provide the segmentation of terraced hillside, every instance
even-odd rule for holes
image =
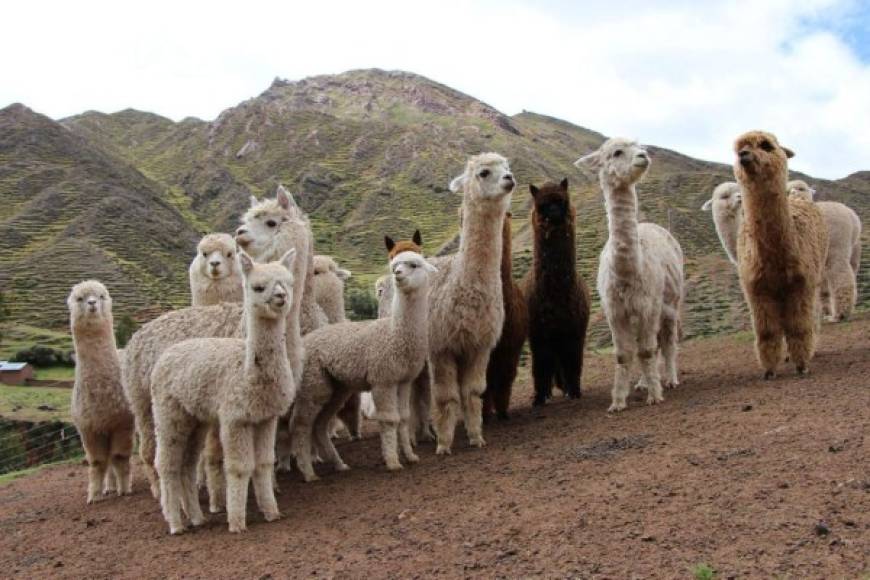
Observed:
[[[521,185],[513,200],[516,270],[521,275],[531,263],[527,183],[569,176],[577,210],[580,269],[592,283],[599,251],[606,238],[606,217],[596,182],[570,165],[574,159],[598,146],[604,136],[559,120],[527,112],[510,117],[473,98],[414,74],[366,70],[289,82],[277,80],[260,95],[227,110],[211,123],[189,118],[178,123],[152,114],[129,110],[108,114],[90,112],[55,123],[44,118],[29,134],[6,129],[0,134],[0,218],[5,226],[41,232],[19,243],[7,241],[0,267],[10,263],[15,275],[0,274],[0,284],[11,284],[18,302],[13,315],[17,321],[52,327],[64,324],[61,311],[42,309],[36,293],[25,286],[54,283],[67,287],[81,271],[107,278],[121,309],[163,308],[184,302],[184,267],[198,231],[233,229],[250,196],[271,194],[279,182],[291,187],[312,217],[318,251],[333,254],[355,273],[353,281],[368,288],[383,266],[382,235],[404,236],[419,226],[430,252],[451,241],[456,233],[459,198],[446,191],[448,180],[460,171],[467,155],[492,149],[508,156]],[[653,169],[640,188],[642,218],[670,226],[686,253],[688,286],[685,335],[693,336],[746,327],[747,321],[735,275],[719,246],[709,215],[698,210],[717,182],[730,178],[731,168],[652,147]],[[114,200],[119,215],[140,211],[148,215],[125,221],[124,237],[106,221],[76,209],[39,221],[42,212],[25,211],[44,192],[62,192],[72,208],[94,202],[85,192],[98,187]],[[825,197],[844,201],[869,218],[870,174],[860,173],[838,181],[810,180]],[[58,153],[34,151],[20,144],[41,131],[76,145],[65,159],[88,158],[88,164],[69,161],[56,168]],[[65,266],[51,283],[38,267],[44,257],[30,248],[48,238]],[[596,344],[604,343],[607,334],[601,321],[593,329]],[[69,235],[73,213],[87,236]],[[862,296],[870,300],[870,276],[862,276]]]

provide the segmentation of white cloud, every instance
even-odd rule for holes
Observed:
[[[0,50],[7,55],[0,90],[0,106],[17,100],[56,118],[91,109],[112,111],[132,106],[178,119],[191,115],[207,119],[266,88],[274,75],[292,79],[365,67],[412,70],[454,87],[512,114],[525,109],[556,116],[608,134],[622,134],[707,159],[730,162],[732,139],[751,127],[771,130],[798,153],[792,167],[819,176],[837,178],[870,165],[870,66],[860,61],[840,38],[809,21],[847,17],[851,7],[848,1],[658,2],[627,0],[619,3],[550,1],[406,2],[379,0],[364,2],[207,2],[78,3],[33,1],[6,8],[7,28],[0,40]]]

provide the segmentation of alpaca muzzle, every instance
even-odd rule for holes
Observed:
[[[754,157],[751,151],[747,149],[742,149],[738,154],[738,159],[740,163],[743,167],[747,167],[753,163]]]

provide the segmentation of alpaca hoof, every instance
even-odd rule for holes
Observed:
[[[540,407],[545,405],[546,403],[546,397],[544,396],[535,396],[532,403],[533,407]]]
[[[351,468],[345,463],[342,463],[335,465],[335,470],[339,472],[345,472],[350,470]]]
[[[293,457],[284,459],[278,461],[276,467],[276,471],[286,473],[292,472],[293,468]]]
[[[88,497],[86,501],[86,504],[89,505],[93,505],[96,501],[97,500],[93,497]]]
[[[626,409],[627,405],[624,401],[619,402],[613,402],[609,407],[607,412],[612,414],[617,413]]]
[[[668,382],[664,384],[664,388],[669,390],[672,389],[676,389],[679,385],[680,384],[677,380],[673,380],[675,381]]]
[[[472,447],[481,448],[486,446],[486,441],[481,435],[476,437],[470,438],[469,443]]]
[[[393,472],[399,471],[403,469],[403,467],[401,463],[397,462],[387,462],[386,467],[388,471]]]
[[[199,517],[197,518],[191,518],[190,520],[191,526],[195,527],[199,527],[205,524],[207,520],[203,517]]]
[[[646,400],[647,405],[655,405],[664,401],[663,397],[660,395],[655,395],[651,393],[650,393],[647,398],[647,402]]]
[[[419,460],[419,456],[413,453],[406,453],[405,456],[406,460],[410,463],[418,463],[420,459]]]
[[[240,524],[231,524],[233,523],[229,524],[229,532],[232,533],[239,533],[246,532],[247,530],[246,526],[244,523]]]
[[[509,421],[510,417],[507,411],[499,411],[497,414],[497,419],[500,421]]]
[[[493,419],[493,415],[491,412],[487,412],[482,414],[482,420],[483,424],[487,425],[492,423]]]
[[[183,534],[186,530],[186,527],[182,525],[178,525],[180,526],[170,526],[170,534],[175,536]]]
[[[451,455],[452,451],[450,447],[449,447],[445,445],[439,444],[436,448],[436,455]]]
[[[209,508],[209,512],[212,514],[219,514],[223,512],[225,507],[216,505],[210,505]]]
[[[160,491],[158,486],[152,485],[150,488],[151,493],[154,498],[155,499],[159,501],[160,499]]]
[[[279,511],[274,512],[263,512],[263,516],[266,522],[273,522],[281,519],[284,515]]]
[[[317,481],[320,479],[317,475],[312,473],[312,474],[307,475],[303,474],[303,478],[306,483],[309,483]]]
[[[764,374],[763,378],[765,379],[763,380],[770,380],[774,379],[776,375],[774,370],[767,370]]]
[[[808,370],[806,366],[797,366],[796,369],[798,375],[801,376],[805,376],[808,374]]]

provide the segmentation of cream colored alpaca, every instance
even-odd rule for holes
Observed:
[[[654,404],[663,401],[662,388],[659,372],[659,352],[665,367],[665,386],[671,388],[678,386],[677,347],[680,324],[680,309],[683,296],[683,255],[679,244],[667,230],[655,224],[637,222],[638,203],[635,185],[646,173],[651,163],[646,150],[633,141],[622,138],[610,138],[595,152],[577,160],[577,167],[585,166],[597,171],[604,196],[608,218],[609,236],[600,256],[597,286],[602,306],[612,333],[616,359],[616,367],[610,412],[616,412],[626,409],[631,369],[635,358],[639,359],[642,376],[637,386],[647,390],[647,404]]]
[[[191,306],[205,306],[227,302],[242,302],[242,281],[236,263],[236,243],[231,235],[220,233],[208,234],[199,241],[197,248],[197,253],[189,268],[189,278],[191,293]]]
[[[411,385],[423,368],[428,352],[427,322],[430,273],[438,271],[417,253],[403,252],[390,261],[396,290],[391,317],[372,321],[348,322],[328,326],[312,333],[305,338],[306,359],[303,379],[293,411],[290,425],[293,452],[305,481],[317,480],[311,457],[312,441],[338,471],[348,469],[336,450],[328,434],[329,422],[353,393],[371,390],[375,409],[374,419],[380,424],[383,457],[389,470],[401,469],[398,447],[409,462],[418,462],[412,447],[409,429]]]
[[[821,213],[813,203],[800,199],[789,199],[787,192],[788,159],[794,153],[780,145],[774,135],[761,131],[752,131],[739,136],[734,145],[736,157],[734,172],[743,192],[744,217],[738,240],[738,268],[741,284],[751,313],[756,340],[756,351],[766,379],[773,378],[779,363],[783,360],[782,351],[783,337],[787,344],[789,357],[799,374],[805,374],[815,351],[819,309],[818,302],[828,244],[827,227]]]
[[[172,534],[183,533],[182,506],[194,527],[204,523],[195,482],[197,460],[208,429],[218,427],[223,454],[223,475],[225,479],[227,515],[230,533],[246,530],[246,505],[249,483],[252,478],[257,504],[268,522],[280,517],[274,494],[273,472],[277,420],[288,410],[295,396],[296,386],[286,355],[286,327],[292,314],[294,250],[289,250],[279,262],[256,264],[244,253],[240,253],[239,260],[244,280],[246,338],[200,338],[183,341],[168,348],[160,357],[151,374],[157,445],[157,467],[160,479],[162,509]]]
[[[332,324],[345,321],[344,288],[344,282],[351,277],[351,272],[338,266],[332,257],[324,255],[314,255],[314,293],[317,304],[323,311],[329,323]]]
[[[456,254],[430,260],[440,271],[433,277],[430,301],[429,326],[430,365],[434,403],[433,422],[437,438],[436,454],[450,454],[460,412],[464,412],[465,425],[470,444],[478,448],[485,445],[482,429],[482,395],[486,386],[486,371],[490,353],[498,341],[503,327],[504,315],[501,279],[502,228],[515,184],[507,159],[496,153],[485,153],[469,158],[463,173],[451,181],[450,191],[463,194],[460,248]]]
[[[820,201],[815,203],[825,220],[828,227],[829,239],[827,256],[821,294],[823,312],[834,321],[846,320],[851,314],[857,300],[857,276],[860,265],[862,223],[860,219],[852,209],[841,203],[829,201]],[[813,201],[815,190],[811,188],[802,180],[788,181],[787,188],[791,198]]]
[[[104,285],[91,279],[74,286],[67,300],[70,316],[70,324],[76,358],[75,377],[70,410],[72,419],[80,435],[89,467],[88,473],[89,479],[87,503],[93,503],[100,492],[107,493],[116,489],[119,495],[131,494],[130,457],[133,445],[134,419],[125,400],[121,380],[121,367],[114,335],[111,297]]]
[[[390,275],[385,275],[380,277],[376,280],[375,287],[376,296],[378,303],[378,318],[390,317],[391,312],[391,308],[393,297],[393,288]]]
[[[166,348],[183,340],[194,338],[224,337],[241,338],[245,336],[245,323],[242,304],[225,303],[213,306],[186,308],[167,313],[140,328],[127,345],[123,373],[125,393],[134,413],[139,441],[139,453],[154,496],[159,497],[158,477],[154,468],[155,451],[154,428],[151,405],[151,373],[158,359]],[[256,202],[246,215],[256,226],[253,230],[257,237],[245,232],[246,247],[257,251],[257,255],[277,259],[292,248],[300,258],[293,263],[299,270],[297,262],[304,263],[301,257],[309,253],[310,232],[307,221],[289,197],[280,190],[276,198]],[[303,286],[296,278],[292,305],[293,311],[286,328],[287,356],[297,384],[301,379],[303,352],[299,323]],[[211,493],[216,502],[220,502],[220,494]],[[220,509],[219,503],[212,506],[214,511]],[[304,279],[304,268],[299,274]]]
[[[729,259],[733,264],[737,265],[737,255],[736,251],[739,228],[743,217],[742,200],[742,193],[738,184],[734,182],[725,182],[718,185],[713,191],[712,198],[704,203],[701,209],[706,212],[711,210],[716,230],[723,247]]]

